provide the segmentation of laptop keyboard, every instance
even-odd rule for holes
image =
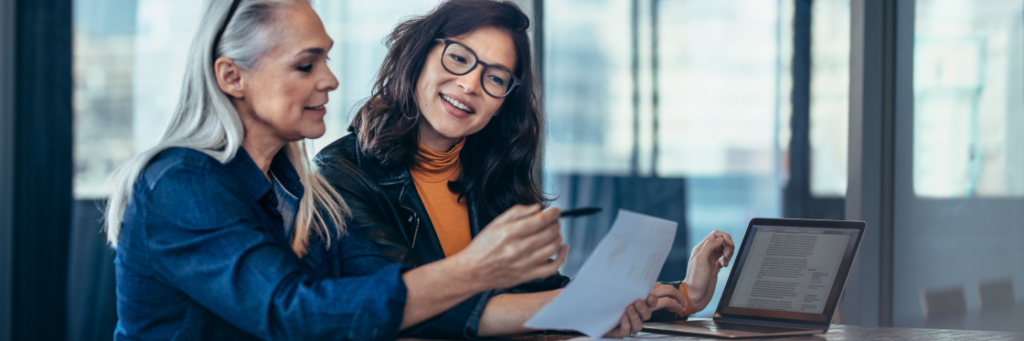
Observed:
[[[725,322],[703,321],[699,321],[683,322],[681,321],[676,324],[699,327],[705,327],[711,329],[736,331],[760,333],[779,333],[805,331],[808,329],[786,327],[759,325]]]

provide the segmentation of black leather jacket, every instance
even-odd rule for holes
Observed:
[[[384,169],[380,163],[362,152],[355,134],[350,134],[326,146],[314,159],[322,175],[344,198],[352,213],[347,230],[351,233],[359,233],[372,239],[392,260],[416,267],[445,258],[443,250],[408,169]],[[557,274],[549,278],[525,283],[509,290],[513,292],[535,292],[563,288],[570,281],[568,277]],[[471,234],[474,237],[495,218],[480,209],[473,195],[467,195],[467,202]]]

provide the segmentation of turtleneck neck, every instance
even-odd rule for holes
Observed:
[[[436,151],[419,142],[418,150],[415,159],[415,164],[412,170],[423,182],[434,183],[444,181],[452,181],[456,179],[461,169],[461,165],[459,159],[459,154],[465,143],[464,138],[448,151],[444,152]]]

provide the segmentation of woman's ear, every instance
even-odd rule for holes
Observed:
[[[233,60],[226,57],[220,57],[214,62],[215,74],[219,88],[224,92],[230,96],[240,99],[244,98],[244,89],[242,80],[240,70]]]

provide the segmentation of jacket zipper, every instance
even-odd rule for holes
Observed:
[[[413,241],[411,247],[411,249],[414,249],[416,244],[416,240],[418,233],[418,229],[420,224],[420,220],[417,216],[416,221],[416,225],[414,230],[414,234]]]

